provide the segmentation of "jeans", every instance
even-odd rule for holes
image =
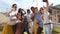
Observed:
[[[51,24],[51,34],[53,30],[53,24]]]
[[[29,32],[27,24],[24,22],[22,28],[22,34],[25,32],[27,32],[29,34]]]
[[[39,27],[37,33],[37,34],[41,34],[43,29],[42,27]]]
[[[45,34],[52,34],[51,28],[51,24],[45,24],[43,25],[44,33]]]

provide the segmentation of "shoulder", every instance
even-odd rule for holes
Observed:
[[[39,12],[35,15],[37,16],[41,16],[41,13]]]

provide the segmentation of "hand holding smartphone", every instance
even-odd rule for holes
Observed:
[[[47,0],[43,0],[43,2],[47,2]]]

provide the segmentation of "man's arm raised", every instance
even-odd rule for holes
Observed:
[[[46,11],[48,11],[48,7],[49,3],[48,0],[47,0],[46,5]]]

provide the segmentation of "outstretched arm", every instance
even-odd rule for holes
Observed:
[[[47,0],[46,5],[46,11],[48,11],[48,7],[49,3],[48,0]]]

